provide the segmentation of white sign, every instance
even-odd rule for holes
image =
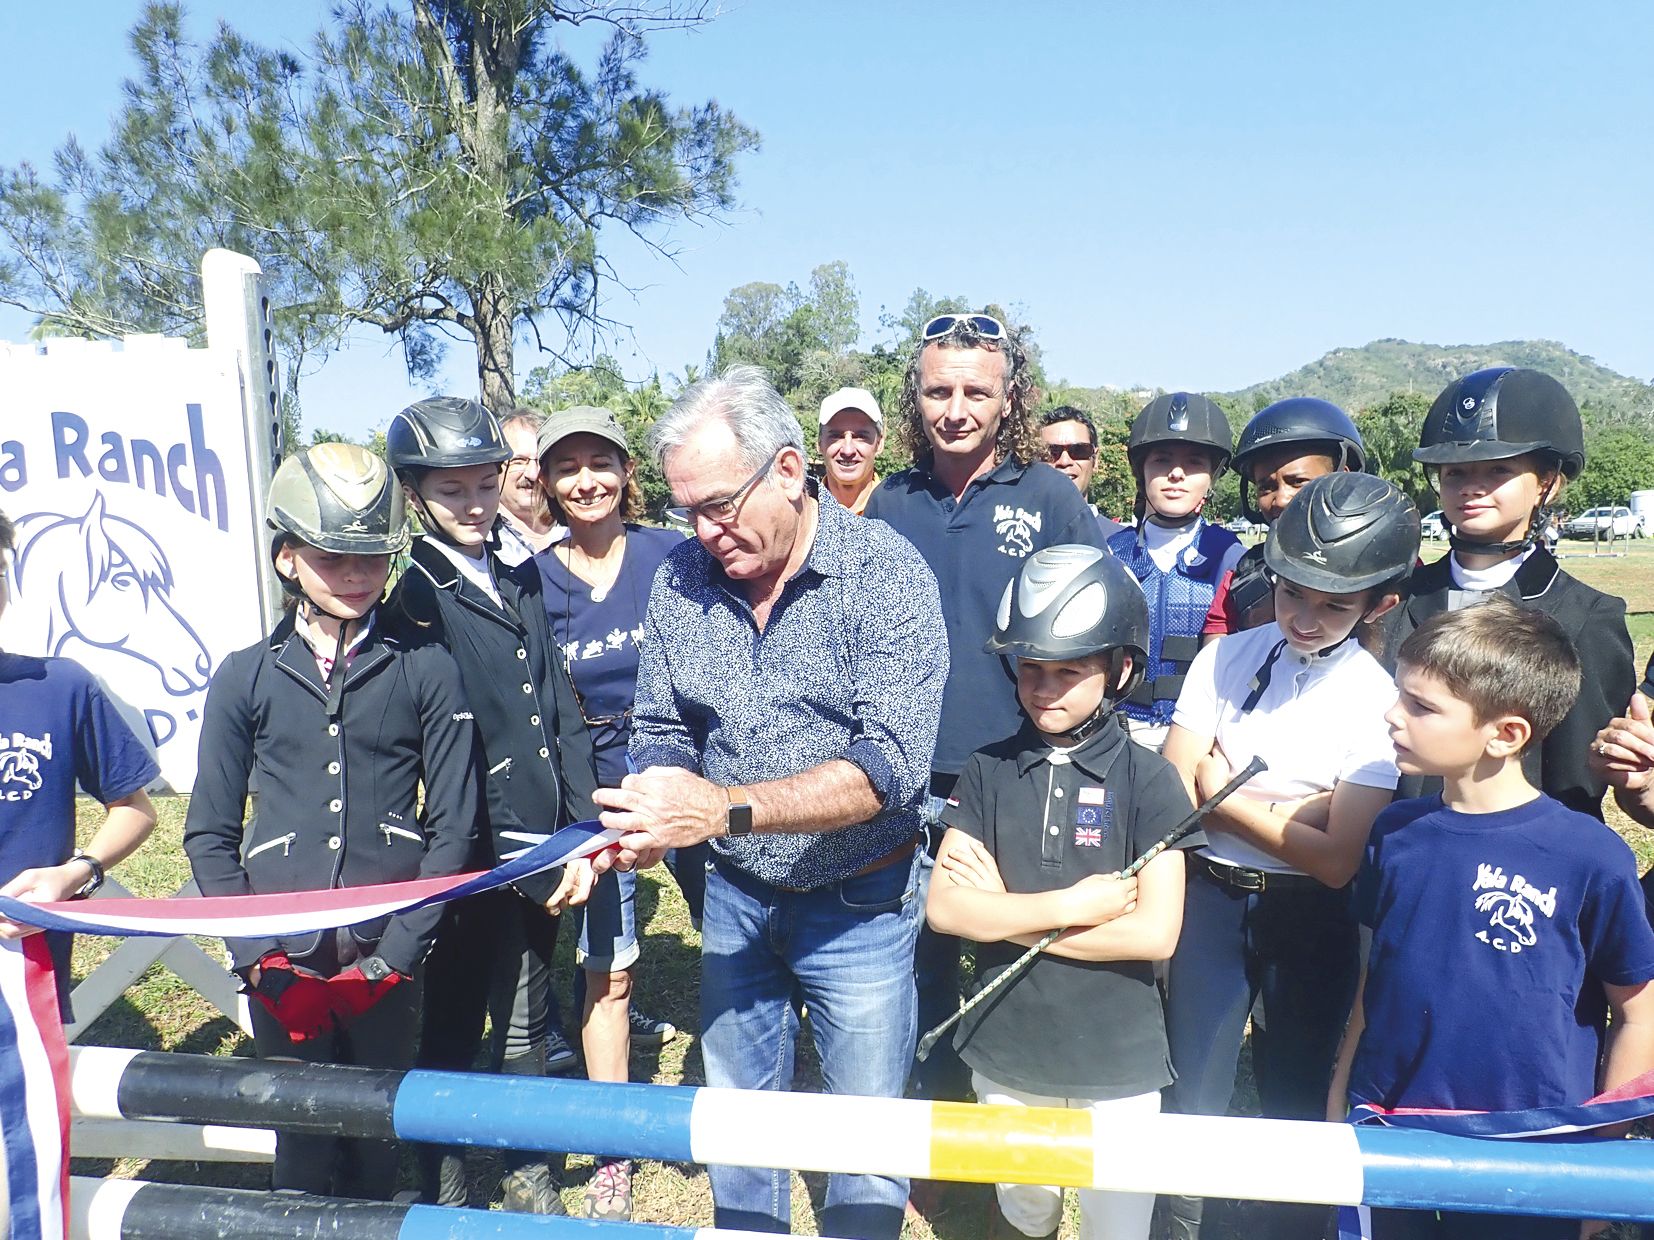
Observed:
[[[11,600],[0,620],[0,647],[18,653],[72,658],[94,672],[157,759],[167,785],[184,792],[193,784],[203,703],[210,676],[229,653],[257,641],[266,626],[261,481],[269,477],[248,424],[258,405],[245,401],[245,335],[233,346],[193,350],[181,339],[136,336],[117,343],[55,338],[42,345],[0,345],[0,507],[18,526],[10,573]]]

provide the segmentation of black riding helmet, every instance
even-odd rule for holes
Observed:
[[[1565,478],[1577,478],[1586,461],[1581,419],[1576,403],[1559,381],[1539,371],[1510,367],[1496,367],[1478,371],[1454,381],[1436,398],[1421,427],[1420,446],[1412,454],[1414,460],[1429,467],[1458,462],[1497,460],[1530,453],[1542,453],[1555,457]]]
[[[1316,445],[1326,445],[1336,471],[1346,470],[1360,472],[1365,469],[1365,446],[1355,422],[1344,410],[1329,401],[1311,397],[1291,397],[1274,402],[1252,416],[1241,433],[1231,463],[1239,479],[1241,509],[1253,521],[1264,520],[1250,501],[1250,465],[1257,456],[1284,446],[1295,445],[1312,452]]]
[[[1002,594],[993,634],[984,647],[989,652],[1041,660],[1069,660],[1100,654],[1111,654],[1109,674],[1110,691],[1096,714],[1073,733],[1077,741],[1089,736],[1112,711],[1114,702],[1129,696],[1145,674],[1150,636],[1148,605],[1140,585],[1121,561],[1095,547],[1065,543],[1041,550],[1030,556]],[[1133,665],[1129,682],[1116,690],[1124,660],[1129,652]]]
[[[1223,410],[1206,396],[1195,393],[1173,392],[1158,396],[1140,411],[1131,424],[1127,446],[1128,458],[1134,471],[1140,473],[1142,460],[1151,447],[1159,443],[1181,442],[1210,448],[1218,456],[1212,474],[1219,473],[1230,458],[1233,445],[1232,433]]]
[[[1414,503],[1394,485],[1373,475],[1337,471],[1314,479],[1301,488],[1270,529],[1264,552],[1265,565],[1276,577],[1306,588],[1333,594],[1354,594],[1376,587],[1400,583],[1413,571],[1420,543],[1420,516]]]
[[[386,431],[386,457],[402,483],[410,489],[426,537],[453,544],[428,509],[419,485],[428,471],[492,464],[501,467],[512,455],[499,424],[491,412],[475,400],[453,397],[435,397],[416,402],[395,415]]]
[[[512,455],[494,415],[477,401],[454,397],[438,397],[417,401],[394,416],[386,432],[386,459],[401,478],[405,471],[455,468],[486,464],[503,464]]]
[[[1446,464],[1506,459],[1534,452],[1549,459],[1567,480],[1577,477],[1586,463],[1583,430],[1577,404],[1559,381],[1537,370],[1496,366],[1478,371],[1454,381],[1438,396],[1425,418],[1413,459],[1425,465],[1433,486],[1439,494],[1439,469]],[[1522,550],[1538,538],[1549,522],[1549,508],[1543,502],[1535,508],[1523,539],[1504,543],[1476,543],[1450,531],[1450,544],[1454,549],[1499,554]]]

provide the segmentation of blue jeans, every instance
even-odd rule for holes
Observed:
[[[798,1027],[791,1000],[796,987],[805,999],[828,1093],[900,1098],[916,1041],[916,996],[913,978],[914,947],[920,916],[917,851],[913,858],[809,892],[786,891],[752,877],[719,858],[707,872],[703,928],[702,1047],[707,1081],[712,1087],[785,1090],[792,1087]],[[829,1177],[826,1201],[818,1219],[821,1235],[896,1240],[901,1229],[909,1182],[895,1177],[836,1174]],[[786,1233],[790,1227],[790,1182],[787,1170],[710,1166],[716,1228]]]
[[[1229,1108],[1247,1017],[1256,1001],[1261,1001],[1261,1021],[1253,1022],[1252,1061],[1261,1113],[1268,1118],[1322,1120],[1334,1059],[1353,1001],[1358,975],[1358,931],[1349,891],[1305,882],[1255,893],[1235,892],[1208,879],[1194,860],[1188,882],[1182,933],[1166,978],[1167,1033],[1176,1080],[1168,1092],[1169,1109],[1183,1114],[1224,1115]],[[1268,1206],[1269,1234],[1281,1240],[1319,1240],[1327,1215],[1325,1207],[1278,1203]],[[1198,1199],[1174,1198],[1173,1214],[1198,1225]],[[1186,1222],[1179,1235],[1194,1234]]]

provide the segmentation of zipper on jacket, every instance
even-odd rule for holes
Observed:
[[[257,846],[246,853],[245,859],[250,860],[254,857],[278,846],[282,847],[284,857],[290,855],[291,845],[296,840],[297,832],[289,832],[284,835],[276,837]]]
[[[399,836],[416,842],[423,843],[425,838],[417,832],[386,823],[381,823],[378,828],[385,837],[386,846],[390,846],[393,842],[392,836]]]

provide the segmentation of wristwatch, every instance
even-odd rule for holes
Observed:
[[[726,812],[726,835],[733,838],[749,836],[753,830],[753,813],[744,788],[740,786],[729,786],[724,789],[729,802]]]
[[[372,983],[379,983],[390,977],[394,971],[380,956],[372,955],[359,960],[357,966],[365,979]]]
[[[69,859],[70,862],[84,862],[89,868],[92,874],[85,884],[74,892],[70,898],[81,899],[89,897],[105,884],[105,870],[103,864],[96,858],[85,852],[78,852]]]

